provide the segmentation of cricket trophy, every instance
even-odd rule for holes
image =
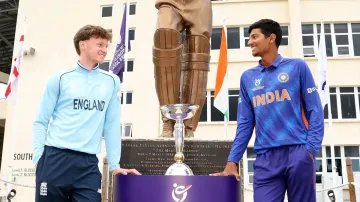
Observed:
[[[189,166],[188,166],[183,162],[185,158],[183,152],[184,147],[185,127],[183,121],[191,118],[195,115],[197,110],[199,107],[198,105],[188,104],[174,104],[172,105],[161,105],[160,109],[163,116],[171,120],[175,120],[174,133],[175,147],[176,153],[174,157],[175,162],[166,171],[165,175],[173,175],[188,176],[193,175],[193,173]]]
[[[199,106],[194,104],[170,104],[160,106],[160,110],[163,117],[175,122],[173,135],[175,143],[175,154],[174,158],[175,162],[166,170],[165,175],[116,175],[114,179],[114,202],[128,202],[151,201],[161,202],[180,201],[185,201],[193,202],[197,201],[216,202],[240,202],[240,183],[232,176],[219,176],[219,177],[195,175],[189,166],[184,163],[184,150],[185,126],[184,121],[191,119],[198,112]]]

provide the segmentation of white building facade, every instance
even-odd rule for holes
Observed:
[[[279,22],[283,30],[283,40],[278,52],[286,57],[303,57],[310,67],[315,79],[317,79],[317,51],[321,19],[325,24],[325,33],[328,61],[328,82],[330,88],[333,123],[333,133],[335,137],[335,160],[338,174],[342,177],[342,184],[347,182],[345,158],[352,158],[354,172],[360,172],[360,11],[360,0],[223,0],[213,1],[213,32],[211,40],[211,59],[207,98],[195,138],[211,140],[224,139],[223,115],[213,105],[215,84],[223,19],[226,18],[228,43],[228,59],[230,115],[229,132],[227,139],[233,139],[236,131],[236,118],[240,77],[245,70],[256,65],[259,58],[254,58],[247,44],[248,38],[247,30],[250,24],[263,18],[269,18]],[[113,39],[109,46],[108,56],[100,68],[108,70],[116,47],[122,19],[124,2],[111,0],[95,1],[87,1],[83,0],[73,1],[68,0],[56,2],[50,1],[33,0],[20,2],[16,35],[17,40],[24,29],[23,18],[27,16],[27,23],[25,39],[25,48],[32,47],[36,50],[35,54],[25,56],[22,65],[16,116],[12,104],[0,99],[0,126],[4,128],[4,142],[1,169],[2,176],[6,174],[10,160],[11,145],[17,155],[31,153],[31,128],[44,85],[50,75],[77,62],[77,56],[72,40],[77,30],[87,24],[101,25],[113,33]],[[131,50],[128,54],[128,69],[124,76],[126,85],[127,100],[122,111],[127,126],[125,138],[150,139],[158,138],[160,134],[160,124],[158,104],[155,88],[152,54],[153,36],[156,25],[157,11],[154,6],[155,0],[131,1],[129,13],[129,36],[131,40]],[[317,183],[320,190],[323,174],[331,173],[330,142],[327,114],[325,109],[325,136],[322,149],[316,158],[317,164]],[[244,179],[245,187],[252,187],[253,177],[252,164],[256,158],[252,150],[254,135],[244,156]],[[19,187],[18,199],[32,197],[35,190]],[[14,161],[14,167],[33,168],[31,160]],[[18,183],[34,184],[33,178],[18,176]],[[246,190],[245,195],[246,201],[252,201],[252,193]],[[0,75],[0,82],[7,83],[7,75]],[[344,187],[344,199],[348,198],[347,187]],[[11,144],[11,139],[16,134],[15,146]],[[104,151],[99,155],[101,167]],[[12,123],[15,116],[16,123]]]

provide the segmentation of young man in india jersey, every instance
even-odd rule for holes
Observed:
[[[234,175],[239,181],[238,164],[246,149],[254,129],[256,134],[254,149],[257,155],[256,159],[253,164],[254,172],[254,202],[279,202],[284,200],[286,190],[290,202],[316,202],[315,177],[315,157],[321,147],[324,134],[324,114],[322,106],[311,71],[304,60],[296,58],[285,58],[278,53],[282,38],[282,31],[280,25],[275,21],[268,19],[263,19],[249,26],[249,44],[253,56],[261,58],[257,66],[247,70],[241,75],[237,120],[237,126],[236,135],[228,158],[228,162],[223,172],[210,174],[215,176]]]

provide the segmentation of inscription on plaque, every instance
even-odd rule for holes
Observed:
[[[164,175],[168,167],[175,162],[174,159],[175,151],[174,142],[171,138],[170,140],[122,140],[122,151],[120,165],[124,168],[134,168],[144,175]],[[184,149],[185,161],[183,162],[191,168],[195,175],[207,175],[211,173],[223,171],[227,161],[232,142],[228,141],[207,141],[185,140]]]

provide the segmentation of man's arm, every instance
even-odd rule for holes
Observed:
[[[36,165],[42,154],[44,150],[45,140],[49,122],[58,100],[60,88],[59,87],[59,78],[57,75],[53,75],[53,76],[49,78],[46,84],[45,89],[42,95],[38,110],[35,119],[33,123],[32,131],[33,139],[32,138],[33,146],[32,144],[34,156],[33,159],[33,163]]]
[[[240,84],[239,100],[237,114],[237,125],[236,136],[232,145],[228,159],[229,162],[235,162],[237,165],[240,160],[247,147],[253,132],[255,122],[255,118],[253,108],[245,87],[245,76],[246,75],[242,74]]]
[[[301,92],[304,102],[304,112],[306,117],[308,121],[308,133],[306,146],[309,152],[315,157],[319,151],[323,140],[324,132],[324,114],[319,94],[315,91],[316,87],[312,74],[308,66],[305,61],[301,60],[299,64],[300,72],[300,76]]]
[[[108,107],[106,112],[104,128],[104,135],[105,139],[106,149],[107,156],[109,160],[109,170],[112,171],[117,168],[120,168],[119,161],[120,163],[121,149],[121,141],[120,118],[120,108],[121,104],[120,99],[118,96],[118,92],[120,91],[120,82],[119,78],[115,77],[115,85],[111,99]]]

